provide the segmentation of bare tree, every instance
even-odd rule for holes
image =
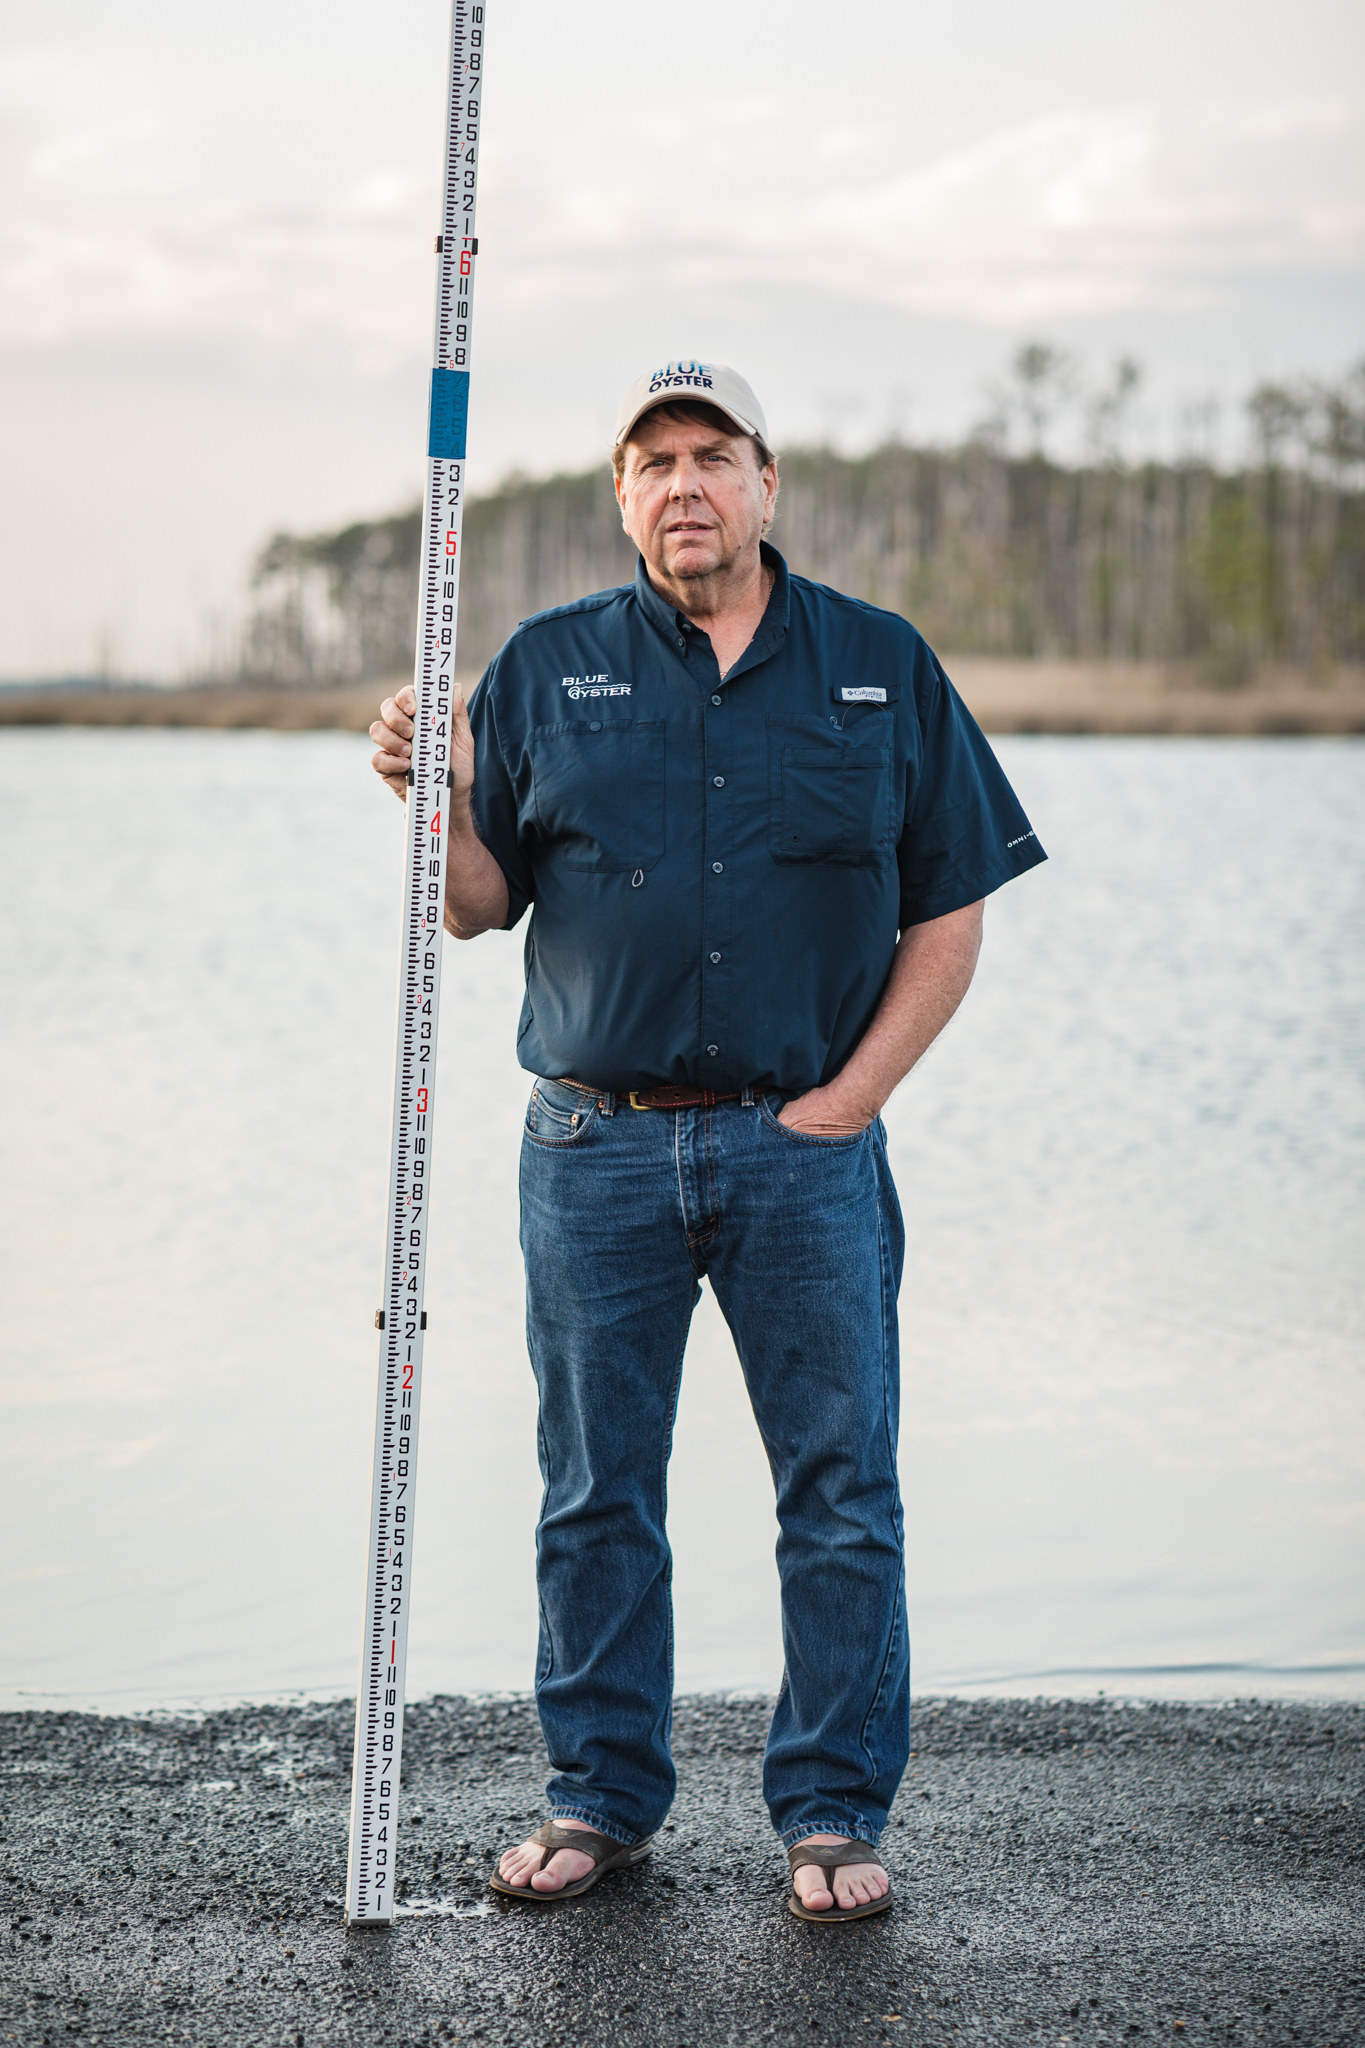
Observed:
[[[1011,363],[1014,403],[1025,424],[1029,453],[1036,457],[1043,457],[1048,430],[1058,412],[1075,392],[1076,366],[1069,353],[1049,343],[1033,340],[1021,346]]]
[[[1092,459],[1100,463],[1118,462],[1122,459],[1124,430],[1131,405],[1142,380],[1142,367],[1133,357],[1123,356],[1116,361],[1110,381],[1091,395],[1087,402],[1087,433]]]

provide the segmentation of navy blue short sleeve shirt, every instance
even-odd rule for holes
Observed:
[[[524,621],[495,658],[470,703],[476,747],[475,825],[508,880],[510,927],[532,906],[518,1056],[529,1071],[622,1091],[672,1082],[735,1090],[751,1082],[799,1093],[836,1075],[871,1022],[901,930],[971,904],[1046,857],[991,749],[922,638],[904,619],[796,576],[765,543],[775,582],[763,621],[745,653],[723,680],[709,642],[656,593],[640,563],[635,582]]]

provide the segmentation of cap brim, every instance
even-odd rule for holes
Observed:
[[[732,421],[740,433],[748,437],[761,438],[759,428],[741,415],[709,393],[703,397],[694,397],[686,391],[670,390],[647,396],[616,434],[614,446],[619,446],[628,436],[639,421],[647,412],[663,405],[684,403],[705,404]]]

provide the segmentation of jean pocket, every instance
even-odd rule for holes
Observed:
[[[784,1097],[774,1094],[759,1097],[759,1108],[762,1121],[781,1138],[797,1145],[828,1149],[850,1149],[862,1143],[867,1136],[870,1126],[859,1132],[837,1136],[829,1136],[799,1131],[781,1122],[778,1113],[783,1105]]]
[[[524,1127],[524,1136],[536,1144],[554,1149],[562,1149],[580,1143],[600,1115],[600,1101],[598,1097],[560,1082],[537,1079],[527,1105]]]

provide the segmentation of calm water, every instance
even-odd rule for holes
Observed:
[[[1359,1283],[1365,1196],[1365,746],[1350,742],[1187,742],[1018,739],[999,747],[1054,859],[992,900],[981,974],[962,1016],[887,1113],[911,1245],[901,1311],[907,1376],[904,1441],[917,1684],[921,1690],[1365,1693],[1365,1320]],[[11,732],[0,736],[0,1336],[3,1342],[4,1698],[113,1706],[352,1687],[357,1651],[391,1069],[401,813],[369,780],[365,742],[344,736]],[[526,1081],[512,1058],[522,941],[518,934],[447,952],[411,1677],[417,1691],[525,1687],[533,1651],[532,1529],[538,1488],[515,1226],[516,1156]],[[673,1471],[680,1687],[773,1687],[780,1671],[769,1482],[727,1337],[708,1295],[689,1352]]]

